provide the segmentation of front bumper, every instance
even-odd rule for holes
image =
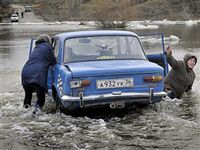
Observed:
[[[18,22],[18,19],[11,19],[11,22]]]
[[[78,107],[83,108],[91,107],[95,106],[111,104],[115,102],[134,103],[145,103],[149,104],[161,101],[161,99],[167,95],[167,93],[163,91],[161,92],[154,92],[153,89],[150,89],[150,91],[146,93],[141,93],[129,92],[125,93],[119,92],[115,92],[107,94],[98,95],[84,96],[82,92],[79,93],[79,97],[74,97],[66,95],[63,95],[61,98],[62,103],[64,106],[65,107],[69,109],[74,109]],[[73,107],[72,105],[73,103]]]

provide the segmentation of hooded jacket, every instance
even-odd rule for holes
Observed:
[[[42,43],[37,44],[30,56],[29,59],[24,66],[22,72],[22,83],[23,87],[31,83],[35,83],[40,86],[46,89],[47,85],[47,75],[49,67],[50,66],[54,65],[56,62],[54,55],[52,51],[53,49],[51,45],[49,43],[45,42],[40,42]]]
[[[167,60],[170,66],[172,67],[170,71],[167,75],[164,80],[165,86],[166,87],[170,87],[172,91],[173,91],[176,96],[176,98],[181,98],[181,97],[183,93],[191,90],[192,88],[193,83],[195,79],[195,74],[193,70],[189,69],[188,70],[187,61],[191,58],[195,58],[197,64],[197,58],[193,55],[187,54],[185,55],[183,60],[178,60],[178,61],[170,54],[171,55],[167,55]]]

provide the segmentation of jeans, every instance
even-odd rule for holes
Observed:
[[[37,84],[33,83],[29,84],[23,87],[25,92],[24,105],[24,106],[27,105],[31,106],[32,94],[32,93],[36,92],[37,100],[37,106],[38,104],[40,108],[42,108],[45,102],[45,89]]]

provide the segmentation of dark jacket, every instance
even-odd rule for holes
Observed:
[[[167,60],[170,66],[172,67],[170,71],[167,75],[164,80],[165,84],[165,87],[169,87],[173,91],[176,96],[176,98],[181,98],[181,97],[183,93],[191,90],[192,88],[193,83],[195,78],[195,74],[193,70],[188,69],[187,64],[188,58],[189,60],[192,56],[193,57],[196,59],[197,62],[197,58],[195,56],[188,54],[184,57],[183,61],[179,60],[178,62],[172,55],[169,55],[167,56]]]
[[[35,83],[46,89],[47,85],[47,75],[49,67],[50,66],[54,65],[56,62],[53,52],[53,49],[49,43],[43,42],[44,43],[37,44],[30,56],[28,60],[24,66],[22,72],[22,83],[23,87],[31,83]]]

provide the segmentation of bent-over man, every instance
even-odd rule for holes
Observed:
[[[21,76],[22,78],[22,83],[25,93],[24,103],[23,106],[28,109],[31,105],[32,93],[36,91],[37,98],[36,107],[40,110],[43,106],[45,102],[45,94],[47,87],[47,76],[49,67],[55,64],[56,62],[53,52],[53,49],[51,45],[51,40],[49,36],[45,34],[41,34],[36,40],[35,45],[36,45],[28,60],[25,64],[23,68]]]

